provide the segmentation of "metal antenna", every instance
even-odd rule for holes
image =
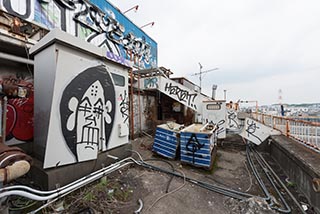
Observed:
[[[210,72],[216,70],[220,69],[219,68],[215,68],[204,71],[202,71],[203,66],[202,66],[200,62],[198,63],[200,67],[200,71],[201,72],[192,74],[192,76],[196,76],[199,75],[200,85],[200,92],[201,94],[202,84],[202,74]]]

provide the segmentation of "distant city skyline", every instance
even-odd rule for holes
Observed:
[[[320,75],[320,67],[318,57],[320,30],[320,2],[315,0],[304,1],[300,0],[249,0],[239,1],[235,0],[219,1],[215,0],[211,1],[206,0],[194,1],[189,0],[181,1],[158,1],[136,0],[132,1],[118,0],[110,0],[113,5],[124,11],[138,4],[140,9],[136,12],[131,11],[125,14],[139,27],[150,22],[155,22],[153,27],[148,26],[143,28],[158,44],[158,65],[172,70],[175,77],[185,77],[199,85],[199,79],[191,74],[199,72],[199,61],[203,67],[203,71],[218,67],[218,70],[203,75],[202,92],[210,96],[213,83],[218,85],[217,94],[217,99],[224,99],[224,89],[227,94],[227,101],[248,100],[257,100],[259,105],[279,103],[279,89],[282,89],[282,103],[312,103],[319,102],[317,93],[320,89],[318,82]]]

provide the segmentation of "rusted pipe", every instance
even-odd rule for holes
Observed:
[[[131,125],[131,140],[134,140],[134,111],[133,106],[134,106],[133,102],[134,100],[133,83],[134,79],[133,74],[133,69],[131,69],[130,74],[131,82],[130,95],[131,93],[130,100],[130,109]]]
[[[130,115],[131,125],[130,123],[131,127],[131,140],[134,140],[134,114],[133,105],[134,107],[133,101],[134,101],[133,97],[134,93],[133,86],[134,79],[133,72],[133,68],[131,68],[130,71],[130,84],[131,82],[130,87],[131,87],[130,90]],[[131,50],[130,53],[130,61],[134,61],[133,54]],[[135,62],[134,63],[135,65]]]
[[[2,105],[3,103],[2,110],[2,116],[1,114],[2,118],[1,117],[2,121],[2,130],[0,130],[2,133],[2,137],[1,139],[3,144],[5,142],[6,132],[6,126],[7,110],[6,112],[7,108],[7,104],[8,100],[6,96],[3,97],[3,101]]]
[[[30,169],[30,164],[28,161],[22,160],[14,163],[13,164],[6,167],[0,169],[0,182],[4,183],[4,184],[9,182],[13,180],[26,174]]]
[[[138,105],[139,121],[139,136],[141,136],[142,128],[142,122],[141,113],[140,94],[140,74],[138,74]],[[140,67],[139,68],[140,70]]]

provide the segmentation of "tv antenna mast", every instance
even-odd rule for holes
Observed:
[[[202,84],[202,74],[214,71],[219,69],[220,68],[215,68],[203,71],[202,70],[203,67],[199,61],[199,63],[200,71],[197,73],[192,74],[192,76],[196,76],[199,75],[200,85],[200,92],[201,94]]]

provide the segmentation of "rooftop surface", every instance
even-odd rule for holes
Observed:
[[[127,168],[121,169],[107,176],[105,182],[101,181],[94,185],[76,192],[65,198],[65,207],[69,213],[83,213],[89,210],[94,213],[132,213],[138,210],[142,202],[143,204],[141,213],[165,214],[188,213],[194,214],[199,213],[208,214],[217,213],[221,214],[228,213],[277,213],[268,207],[265,201],[260,198],[263,194],[257,182],[249,169],[246,157],[245,145],[240,137],[233,135],[227,137],[223,144],[219,144],[214,168],[210,171],[181,163],[180,161],[163,158],[155,154],[151,151],[153,138],[147,137],[138,138],[132,141],[133,150],[138,152],[146,162],[170,171],[174,169],[175,172],[187,177],[219,186],[243,192],[257,196],[247,200],[241,201],[198,186],[183,179],[160,172],[135,165],[132,165]],[[281,178],[285,181],[286,177],[281,169],[267,154],[263,154]],[[292,213],[300,213],[298,208],[288,198],[288,202],[292,208]],[[289,190],[298,196],[299,194],[295,186],[288,185]],[[300,196],[299,200],[307,204],[307,200]],[[135,152],[133,152],[133,158],[139,159]],[[107,196],[104,199],[103,193],[108,192]],[[314,213],[310,208],[306,213]],[[101,184],[105,189],[101,192]]]

